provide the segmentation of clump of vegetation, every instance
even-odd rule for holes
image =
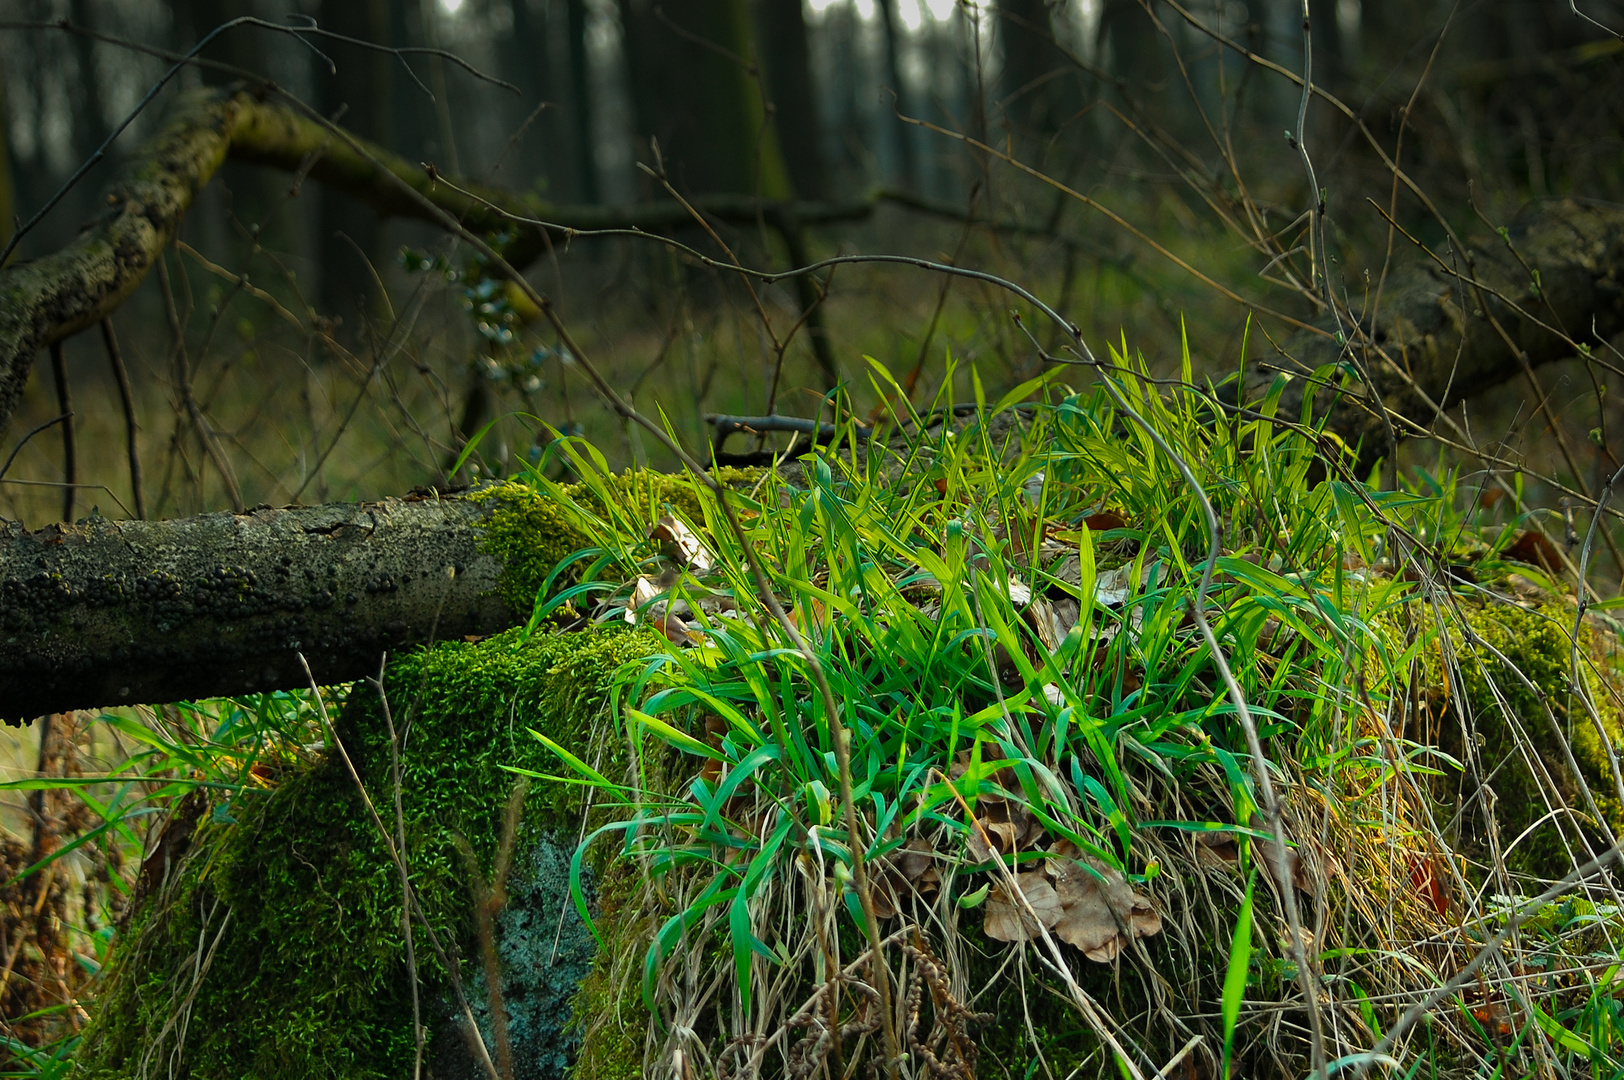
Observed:
[[[1565,603],[1551,576],[1471,547],[1451,493],[1432,484],[1376,493],[1325,460],[1312,427],[1261,407],[1228,415],[1186,378],[1166,389],[1118,354],[1119,394],[1067,392],[1046,377],[955,425],[901,418],[917,437],[819,457],[791,480],[774,473],[728,507],[695,482],[700,507],[646,541],[541,481],[610,555],[594,565],[600,619],[641,621],[665,632],[665,654],[623,675],[628,731],[690,759],[687,782],[668,788],[563,762],[619,811],[587,843],[614,847],[669,915],[646,943],[638,995],[651,1016],[648,1069],[797,1074],[902,1052],[920,1069],[1093,1069],[1146,1077],[1187,1056],[1209,1075],[1300,1075],[1335,1058],[1427,1062],[1442,1070],[1616,1061],[1605,962],[1575,962],[1569,938],[1537,931],[1491,957],[1491,976],[1445,997],[1458,1005],[1417,1030],[1404,1010],[1450,979],[1549,882],[1585,864],[1619,825],[1612,798],[1568,799],[1569,820],[1527,811],[1565,786],[1613,791],[1607,752],[1588,753],[1510,788],[1497,760],[1443,750],[1434,721],[1481,726],[1491,744],[1549,757],[1554,743],[1528,737],[1538,709],[1579,677],[1592,704],[1617,682],[1601,628],[1552,636],[1516,630],[1509,666],[1539,655],[1527,674],[1487,662],[1502,609],[1549,622]],[[1509,976],[1529,947],[1595,974],[1532,991]],[[1513,825],[1567,861],[1526,862],[1477,846],[1477,833]],[[1532,617],[1497,594],[1513,569],[1551,613]],[[1585,923],[1598,956],[1616,964],[1618,923],[1606,912]],[[1260,773],[1279,791],[1284,860],[1277,861]],[[1226,659],[1234,692],[1192,614],[1200,604]],[[1591,704],[1597,740],[1617,736],[1616,710]],[[1430,693],[1429,672],[1468,690],[1451,702]],[[788,619],[778,621],[756,586],[764,570]],[[582,452],[566,450],[589,491],[600,482]],[[1010,403],[1035,394],[1049,401],[1000,424]],[[1246,703],[1265,759],[1256,761],[1235,693]],[[1481,707],[1486,694],[1500,703],[1498,727]],[[1219,523],[1212,550],[1203,494]],[[1478,1014],[1514,1018],[1492,1032]],[[849,793],[839,758],[849,737]]]
[[[1299,1076],[1322,1064],[1397,1061],[1408,1071],[1524,1073],[1540,1061],[1615,1071],[1619,905],[1589,877],[1620,824],[1608,744],[1619,736],[1610,624],[1588,615],[1576,640],[1555,568],[1518,564],[1517,529],[1484,546],[1444,483],[1376,493],[1342,471],[1307,420],[1278,417],[1273,400],[1227,412],[1190,379],[1160,385],[1118,353],[1105,386],[1079,393],[1048,374],[995,401],[892,417],[892,439],[851,437],[797,464],[707,482],[614,475],[586,444],[567,438],[509,486],[489,541],[510,558],[512,600],[534,612],[525,628],[396,657],[381,687],[352,688],[331,742],[316,761],[202,801],[189,842],[123,932],[76,1067],[95,1076],[298,1074],[401,1075],[423,1054],[438,1075],[488,1075],[461,1019],[465,997],[495,1073],[603,1080],[644,1074],[800,1076],[906,1056],[924,1076],[1038,1069],[1152,1076],[1181,1061],[1200,1075]],[[410,957],[391,830],[397,752],[404,859],[422,916]],[[327,737],[307,705],[269,747]],[[424,942],[429,927],[460,960],[447,967]],[[1544,767],[1507,772],[1512,751]],[[561,461],[576,483],[547,479]]]

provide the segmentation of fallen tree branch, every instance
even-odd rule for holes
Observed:
[[[1295,376],[1282,396],[1281,415],[1296,416],[1305,394],[1313,394],[1316,415],[1328,415],[1328,427],[1350,444],[1359,446],[1362,470],[1390,451],[1380,407],[1429,428],[1440,411],[1543,365],[1579,356],[1588,348],[1597,362],[1604,362],[1601,346],[1624,330],[1624,206],[1569,199],[1530,203],[1500,235],[1468,237],[1460,249],[1430,250],[1412,239],[1417,257],[1395,273],[1381,292],[1350,300],[1350,335],[1346,345],[1319,332],[1300,332],[1280,344],[1277,355],[1255,363],[1247,378],[1252,395],[1260,394],[1280,373],[1303,377],[1325,366],[1350,365],[1370,379],[1335,393],[1322,381]]]
[[[307,175],[367,203],[381,215],[444,223],[426,210],[429,205],[456,219],[474,234],[506,236],[502,252],[509,264],[523,269],[545,253],[549,241],[676,229],[693,224],[690,209],[675,203],[629,206],[558,206],[498,189],[446,180],[430,167],[415,164],[363,140],[335,139],[327,129],[259,92],[238,87],[193,90],[177,97],[161,130],[130,157],[104,195],[105,210],[63,249],[42,258],[0,269],[0,433],[6,429],[38,351],[102,322],[130,296],[177,234],[186,211],[228,158]],[[802,228],[863,220],[885,203],[942,219],[967,220],[965,208],[903,192],[877,189],[859,198],[841,201],[777,202],[745,196],[719,195],[692,199],[693,207],[707,217],[737,225],[765,223],[789,238]],[[977,225],[1005,233],[1043,235],[1080,247],[1048,228],[1015,221],[987,221]]]
[[[524,621],[499,594],[504,561],[482,549],[480,531],[491,505],[478,497],[416,498],[215,514],[165,522],[91,520],[26,532],[20,524],[0,525],[0,718],[13,722],[67,709],[206,698],[304,686],[307,678],[298,654],[306,654],[317,679],[326,685],[375,675],[381,653],[431,641],[489,634]]]

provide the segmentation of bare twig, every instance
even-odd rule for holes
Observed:
[[[137,519],[145,520],[147,516],[144,498],[141,464],[138,448],[138,426],[136,418],[133,392],[128,372],[110,318],[101,319],[100,326],[103,343],[118,386],[125,420],[127,441],[127,454]]]
[[[63,470],[62,518],[64,522],[72,522],[78,480],[76,442],[73,420],[74,414],[62,343],[56,342],[50,346],[51,363],[56,395],[60,414],[68,418],[62,422]]]
[[[412,907],[411,888],[404,858],[395,860],[402,890],[402,929],[408,973],[411,989],[414,1042],[413,1080],[419,1080],[422,1071],[425,1030],[421,1018],[419,976],[416,961],[411,915]],[[402,854],[407,850],[404,822],[400,746],[383,680],[387,665],[387,653],[380,660],[378,677],[367,680],[377,692],[390,743],[391,773],[395,822],[395,849]]]

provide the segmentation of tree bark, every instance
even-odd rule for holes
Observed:
[[[657,142],[668,179],[685,194],[736,193],[785,199],[791,190],[777,134],[764,113],[762,88],[756,80],[754,17],[748,0],[620,0],[639,136]]]
[[[1015,131],[1023,135],[1050,136],[1083,104],[1076,90],[1077,66],[1056,43],[1053,20],[1057,10],[1044,0],[999,0],[997,8],[1004,63],[1000,79],[1000,95],[1004,100],[1006,117]]]
[[[383,653],[431,641],[489,634],[523,621],[497,591],[505,563],[481,549],[481,529],[491,505],[477,497],[388,499],[380,502],[220,513],[162,522],[92,520],[27,532],[18,523],[0,524],[0,717],[9,722],[72,709],[183,700],[307,686],[301,653],[322,686],[377,674]]]
[[[1398,415],[1394,432],[1401,438],[1432,426],[1438,415],[1469,397],[1544,365],[1576,356],[1576,344],[1598,349],[1624,330],[1624,206],[1567,199],[1529,204],[1501,235],[1470,237],[1461,249],[1417,255],[1394,274],[1381,291],[1370,290],[1369,309],[1354,323],[1345,318],[1340,329],[1353,346],[1347,351],[1335,340],[1336,323],[1323,320],[1318,332],[1303,331],[1284,342],[1278,353],[1253,362],[1248,377],[1250,397],[1260,396],[1282,372],[1302,377],[1329,365],[1348,364],[1370,377],[1337,394],[1313,378],[1293,377],[1282,396],[1281,415],[1296,418],[1306,392],[1313,395],[1314,415],[1358,452],[1361,472],[1390,451],[1389,426],[1377,404]]]

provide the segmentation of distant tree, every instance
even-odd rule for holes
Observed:
[[[1156,19],[1139,0],[1104,0],[1098,31],[1098,51],[1105,61],[1108,72],[1122,82],[1132,86],[1135,99],[1141,106],[1152,107],[1164,96],[1169,76],[1164,50],[1166,46]]]
[[[657,142],[669,177],[678,188],[687,192],[756,194],[773,199],[790,195],[789,176],[776,132],[768,123],[758,71],[755,26],[750,0],[620,0],[636,122],[646,161],[651,141]]]
[[[0,67],[0,244],[9,241],[14,225],[17,204],[10,159],[9,118],[5,97],[3,67]]]
[[[317,252],[320,271],[320,305],[323,312],[343,318],[353,334],[376,294],[372,273],[386,262],[380,218],[370,206],[329,189],[321,190],[319,237]],[[317,64],[316,81],[319,106],[329,116],[341,115],[341,122],[350,130],[384,146],[390,144],[393,70],[398,61],[389,54],[334,41],[321,46],[337,67],[334,74]],[[317,18],[324,28],[353,38],[383,44],[392,40],[388,0],[321,0]]]
[[[227,210],[244,229],[258,228],[260,240],[273,247],[295,250],[302,246],[304,217],[300,206],[283,207],[288,184],[283,179],[239,162],[228,162],[221,174],[221,185],[231,198]],[[216,29],[233,19],[260,14],[252,0],[176,0],[171,15],[173,44],[180,49],[188,49]],[[219,35],[204,51],[204,58],[220,61],[239,69],[264,74],[267,32],[258,28],[240,27]],[[206,204],[208,216],[202,231],[210,244],[236,239],[216,204]],[[206,85],[225,86],[237,80],[236,74],[214,68],[196,67],[196,77]]]
[[[756,0],[759,36],[765,61],[768,95],[774,108],[773,121],[795,194],[803,198],[818,198],[827,195],[820,120],[817,111],[806,24],[801,0]]]
[[[577,200],[584,203],[597,203],[601,195],[595,156],[594,120],[591,67],[587,42],[587,15],[585,0],[565,0],[569,63],[569,87],[568,104],[573,130],[577,170]]]
[[[885,98],[882,107],[893,139],[900,182],[906,188],[916,188],[919,179],[912,132],[904,117],[914,115],[900,63],[901,31],[895,0],[877,0],[884,38],[885,54],[885,76],[881,91]]]
[[[1006,117],[1015,130],[1041,136],[1053,134],[1081,106],[1077,65],[1056,42],[1055,15],[1064,15],[1065,9],[1046,0],[1000,0],[997,9],[1003,56],[1000,90]]]

